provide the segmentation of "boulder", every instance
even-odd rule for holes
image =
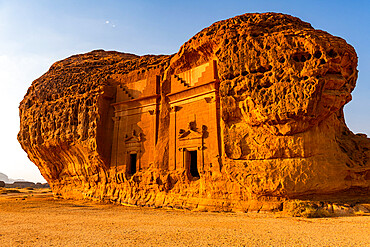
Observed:
[[[370,185],[370,141],[365,134],[353,134],[345,124],[343,106],[350,101],[357,77],[357,56],[354,48],[343,39],[313,28],[310,24],[288,15],[273,13],[247,14],[214,23],[191,38],[174,55],[144,56],[100,50],[73,56],[53,64],[48,72],[33,82],[19,107],[21,124],[18,140],[30,158],[50,185],[54,194],[65,198],[105,200],[126,204],[219,211],[240,210],[271,210],[279,208],[284,200],[299,198],[334,198],[348,194],[350,198],[367,196]]]

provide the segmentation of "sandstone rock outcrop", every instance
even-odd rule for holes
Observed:
[[[71,57],[52,65],[49,71],[33,82],[20,106],[21,129],[17,138],[31,160],[36,164],[56,195],[68,198],[87,198],[139,205],[215,210],[268,210],[278,207],[285,199],[315,197],[331,195],[335,198],[348,192],[353,196],[369,196],[370,178],[370,140],[363,134],[353,134],[346,126],[343,114],[343,106],[350,101],[357,77],[357,56],[354,49],[342,39],[312,28],[310,24],[289,15],[267,13],[263,14],[246,14],[216,23],[198,33],[181,47],[178,53],[171,56],[143,56],[114,52],[96,51]]]

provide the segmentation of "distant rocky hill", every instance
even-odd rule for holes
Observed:
[[[5,182],[5,187],[8,188],[41,188],[50,188],[49,184],[45,183],[37,183],[22,181],[23,182],[6,183]]]
[[[0,187],[15,188],[17,187],[22,188],[30,187],[35,188],[47,188],[51,187],[47,184],[49,183],[39,183],[29,182],[22,179],[13,179],[9,178],[6,174],[2,173],[0,173],[0,181],[4,182],[4,184],[0,183]],[[5,186],[2,186],[3,185]]]
[[[2,181],[6,183],[10,183],[14,181],[11,181],[7,175],[3,173],[0,173],[0,181]]]
[[[19,182],[26,181],[23,179],[15,179],[9,178],[6,174],[2,173],[0,173],[0,181],[4,181],[6,183],[11,183],[19,181]]]

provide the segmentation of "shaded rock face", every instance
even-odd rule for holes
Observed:
[[[56,195],[68,198],[90,198],[138,205],[163,206],[217,210],[268,210],[278,207],[282,201],[291,198],[304,198],[309,195],[339,195],[346,191],[366,191],[370,186],[370,140],[364,135],[355,135],[344,125],[343,106],[350,101],[357,77],[357,57],[354,49],[342,39],[312,28],[310,24],[288,15],[268,13],[264,14],[247,14],[218,22],[198,33],[181,47],[178,53],[171,56],[143,56],[114,52],[96,51],[71,57],[54,64],[47,73],[33,82],[20,106],[21,129],[17,138],[31,160],[36,164]],[[132,175],[132,160],[137,154],[129,154],[131,164],[119,166],[116,146],[135,137],[140,141],[147,140],[133,130],[130,138],[119,140],[118,113],[126,108],[118,108],[119,102],[136,102],[148,97],[133,98],[135,92],[141,93],[140,84],[134,84],[137,91],[118,93],[130,83],[152,77],[157,74],[159,85],[155,110],[150,110],[153,116],[155,141],[151,147],[154,152],[151,162],[141,164]],[[191,120],[188,129],[180,129],[177,142],[172,140],[174,112],[182,108],[177,105],[180,97],[198,97],[200,90],[209,85],[205,78],[214,72],[214,87],[208,90],[217,96],[203,99],[208,102],[213,97],[218,128],[206,130]],[[219,143],[212,146],[205,141],[199,150],[197,178],[190,176],[196,168],[174,161],[179,154],[172,155],[175,146],[192,134]],[[208,150],[210,146],[219,147],[218,156]],[[195,151],[188,148],[190,160]],[[187,148],[181,148],[185,156]]]

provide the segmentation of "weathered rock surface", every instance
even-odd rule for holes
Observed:
[[[286,199],[330,195],[335,198],[348,192],[351,196],[369,196],[370,178],[370,140],[364,135],[352,133],[345,124],[342,107],[350,101],[357,77],[357,57],[354,49],[342,39],[313,28],[309,24],[291,16],[272,13],[260,14],[247,14],[218,22],[198,33],[181,47],[179,52],[171,56],[143,56],[114,52],[96,51],[71,57],[52,65],[49,71],[33,82],[20,106],[21,129],[17,138],[31,160],[36,164],[56,195],[68,198],[92,198],[129,204],[215,210],[266,210],[276,208]],[[220,147],[219,165],[204,166],[198,179],[190,179],[185,168],[169,170],[170,112],[171,77],[193,69],[210,61],[216,61],[217,66],[219,111]],[[117,88],[127,80],[138,81],[155,74],[160,75],[160,102],[154,162],[137,171],[133,176],[126,174],[120,177],[111,163],[114,123],[112,119],[114,112],[112,105],[117,102]]]

